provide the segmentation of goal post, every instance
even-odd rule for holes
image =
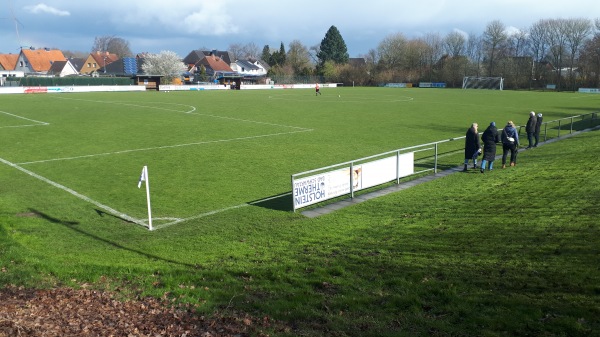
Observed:
[[[501,77],[485,77],[465,76],[463,79],[462,89],[480,89],[499,90],[503,90],[503,85],[504,79]]]

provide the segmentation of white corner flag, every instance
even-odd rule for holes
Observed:
[[[150,193],[149,182],[148,171],[147,166],[144,166],[141,173],[138,183],[138,188],[141,188],[141,184],[145,181],[146,188],[147,200],[148,216],[148,220],[149,230],[153,231],[152,222],[151,210],[150,197]]]
[[[146,171],[148,167],[144,166],[141,173],[138,183],[138,188],[141,188],[142,183],[146,181],[147,179],[146,177],[147,173]]]

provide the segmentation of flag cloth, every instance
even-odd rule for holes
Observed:
[[[146,167],[143,167],[138,183],[138,188],[141,188],[142,183],[146,181],[147,177],[146,176]]]

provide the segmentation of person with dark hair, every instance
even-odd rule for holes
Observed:
[[[529,149],[533,147],[534,143],[534,137],[536,129],[537,120],[535,112],[531,111],[530,114],[529,118],[526,125],[526,131],[529,143],[527,149]]]
[[[488,169],[489,171],[493,170],[493,164],[495,159],[496,153],[496,144],[500,142],[501,140],[496,127],[495,122],[491,122],[487,129],[483,133],[481,138],[483,145],[483,156],[481,164],[481,173],[485,173],[484,172],[486,168],[486,163],[489,163]]]
[[[316,83],[315,88],[315,96],[320,95],[321,95],[319,83]]]
[[[538,143],[539,143],[539,139],[541,127],[543,121],[543,117],[542,113],[539,113],[537,116],[535,131],[534,138],[535,136],[535,143],[533,147],[537,147]]]
[[[515,166],[518,152],[519,140],[515,124],[510,120],[504,128],[502,132],[501,138],[503,146],[502,167],[503,169],[506,168],[506,161],[508,153],[510,152],[510,166]]]
[[[468,168],[469,159],[473,161],[473,168],[477,168],[477,158],[481,153],[481,149],[479,137],[477,129],[478,129],[478,123],[472,123],[471,127],[467,130],[465,140],[465,154],[464,167],[463,171],[467,172]]]

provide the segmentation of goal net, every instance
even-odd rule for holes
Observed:
[[[482,89],[499,90],[503,90],[503,83],[504,79],[501,77],[474,77],[467,76],[463,78],[462,89]]]

